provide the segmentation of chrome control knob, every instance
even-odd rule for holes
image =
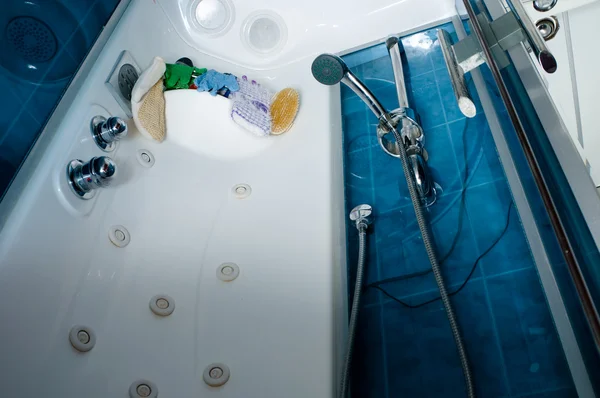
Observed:
[[[128,129],[126,122],[118,117],[111,117],[107,119],[102,116],[95,116],[91,122],[91,130],[92,136],[97,145],[103,150],[108,152],[114,150],[116,142],[127,135]]]
[[[534,0],[533,2],[533,6],[537,11],[542,12],[546,12],[550,10],[555,7],[558,1],[559,0]]]
[[[116,173],[117,167],[114,161],[108,157],[103,156],[92,158],[89,162],[84,163],[80,160],[72,160],[67,167],[67,180],[72,191],[79,197],[85,199],[89,199],[95,195],[95,189],[108,186]]]
[[[362,204],[352,209],[349,215],[350,220],[355,222],[357,228],[366,227],[372,222],[372,214],[373,210],[371,206],[367,204]]]

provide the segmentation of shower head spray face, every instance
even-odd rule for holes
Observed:
[[[334,85],[340,82],[348,72],[348,68],[342,59],[334,55],[328,54],[322,54],[314,59],[311,69],[312,73],[316,80],[325,85]]]

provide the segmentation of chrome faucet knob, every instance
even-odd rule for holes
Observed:
[[[372,208],[369,204],[362,204],[352,209],[349,215],[350,220],[355,222],[357,228],[365,227],[371,224]]]
[[[89,162],[84,163],[80,160],[72,160],[67,167],[67,180],[72,191],[81,198],[85,199],[89,199],[95,195],[95,189],[105,187],[109,185],[116,172],[117,168],[116,163],[108,157],[102,156],[92,158]]]
[[[111,117],[107,119],[102,116],[95,116],[91,122],[91,130],[92,136],[97,145],[103,150],[108,152],[114,150],[116,142],[127,135],[128,129],[126,122],[118,117]]]

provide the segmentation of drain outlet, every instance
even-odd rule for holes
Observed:
[[[119,56],[112,69],[110,74],[105,82],[105,84],[115,99],[129,118],[133,118],[131,107],[131,96],[132,90],[141,72],[141,70],[130,53],[125,50]]]
[[[134,66],[128,63],[121,66],[118,76],[118,84],[120,91],[124,98],[130,101],[132,96],[132,92],[133,88],[139,77],[139,75]]]

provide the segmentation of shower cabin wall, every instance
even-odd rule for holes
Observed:
[[[577,395],[569,369],[523,228],[487,119],[471,78],[468,85],[479,113],[469,120],[458,109],[435,29],[445,29],[457,41],[455,27],[449,23],[402,37],[407,88],[424,130],[424,141],[429,154],[428,163],[439,186],[439,198],[427,211],[441,264],[472,366],[478,396],[539,397],[552,396],[568,398]],[[355,94],[345,87],[341,91],[345,153],[345,191],[347,211],[360,203],[371,203],[376,213],[369,238],[363,305],[358,327],[353,370],[353,391],[360,397],[462,397],[466,396],[460,363],[446,316],[439,301],[427,302],[439,296],[419,231],[399,162],[383,152],[375,137],[377,121]],[[386,48],[381,44],[344,56],[346,63],[373,91],[386,107],[392,109],[398,106],[391,64]],[[350,286],[354,284],[357,242],[355,229],[349,224],[347,249]]]
[[[3,89],[0,93],[0,170],[0,199],[9,186],[10,182],[30,150],[75,73],[120,0],[4,0],[2,4],[2,12],[0,16],[0,85]]]

